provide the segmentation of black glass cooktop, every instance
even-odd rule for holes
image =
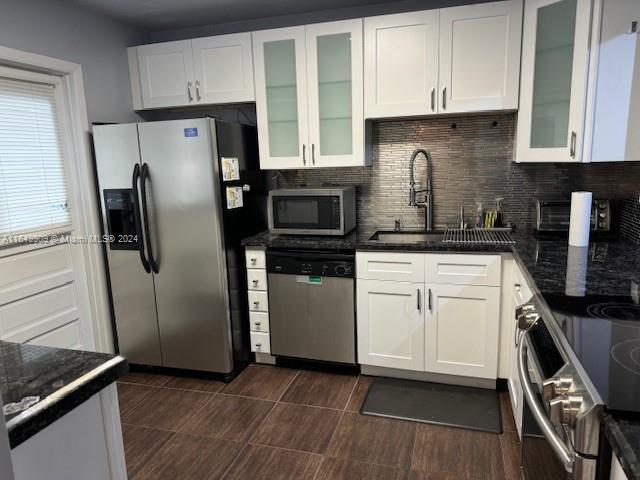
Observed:
[[[611,411],[640,413],[640,304],[630,296],[608,296],[588,295],[581,297],[574,297],[561,294],[545,294],[544,297],[562,331],[607,407]]]

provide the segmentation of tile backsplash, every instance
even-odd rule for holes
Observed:
[[[434,223],[437,228],[458,225],[459,206],[464,205],[466,222],[473,224],[477,202],[481,201],[484,207],[494,207],[496,197],[504,197],[502,209],[506,220],[511,221],[519,228],[529,228],[534,220],[534,199],[569,199],[571,191],[580,190],[592,191],[595,197],[624,200],[634,197],[640,188],[640,162],[625,163],[577,164],[517,164],[512,162],[516,121],[516,113],[504,113],[457,117],[440,117],[431,119],[378,121],[373,124],[373,166],[365,167],[281,171],[275,180],[279,187],[318,186],[325,185],[356,185],[358,189],[357,217],[359,226],[366,228],[393,228],[394,219],[400,219],[404,229],[424,228],[424,209],[408,206],[409,190],[409,159],[414,149],[420,147],[432,152],[433,162]],[[423,157],[416,160],[416,188],[424,188],[427,168]],[[630,207],[634,202],[626,201],[624,218],[637,221],[640,226],[640,207],[633,212]]]

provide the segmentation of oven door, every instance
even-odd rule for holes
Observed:
[[[270,230],[274,233],[313,235],[344,235],[344,228],[342,220],[342,203],[340,195],[279,195],[275,194],[270,196],[269,213]]]
[[[529,335],[526,331],[522,336],[518,349],[518,371],[524,395],[523,410],[522,439],[522,471],[524,480],[556,480],[580,478],[573,475],[574,466],[576,455],[564,431],[554,426],[549,419],[541,397],[541,386],[544,379],[534,351],[531,347]]]

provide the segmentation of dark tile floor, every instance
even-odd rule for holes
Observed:
[[[358,411],[365,397],[371,378],[339,375],[256,365],[252,365],[230,384],[206,380],[134,373],[123,378],[118,385],[127,467],[130,480],[283,479],[308,480],[519,480],[519,444],[506,392],[501,393],[504,433],[499,435],[361,415]]]

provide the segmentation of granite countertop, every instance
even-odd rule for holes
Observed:
[[[512,234],[516,245],[469,245],[438,242],[423,242],[411,244],[391,244],[368,240],[375,231],[358,229],[346,236],[338,237],[276,235],[263,232],[243,240],[242,245],[248,247],[261,247],[277,249],[338,250],[361,250],[365,249],[432,252],[443,251],[498,253],[511,253],[533,283],[535,292],[542,296],[564,292],[567,285],[567,271],[572,272],[576,264],[587,261],[586,282],[579,285],[587,295],[618,295],[627,297],[631,294],[640,295],[640,247],[621,240],[592,241],[587,248],[568,247],[567,237],[536,238],[531,231],[519,231]],[[614,415],[607,415],[604,424],[605,433],[615,453],[629,478],[640,480],[640,419],[624,419]]]
[[[503,253],[512,251],[512,245],[483,245],[446,243],[439,241],[408,243],[392,243],[369,240],[376,230],[358,229],[343,237],[320,236],[303,236],[270,234],[267,230],[242,240],[242,246],[249,247],[261,247],[277,249],[331,250],[335,251],[358,250],[407,251],[448,251],[471,252],[488,252]]]
[[[16,447],[67,413],[116,380],[128,371],[128,364],[123,357],[113,355],[0,341],[0,394],[5,405],[15,402],[20,402],[24,397],[37,396],[41,399],[32,406],[21,412],[5,415],[11,448]]]

